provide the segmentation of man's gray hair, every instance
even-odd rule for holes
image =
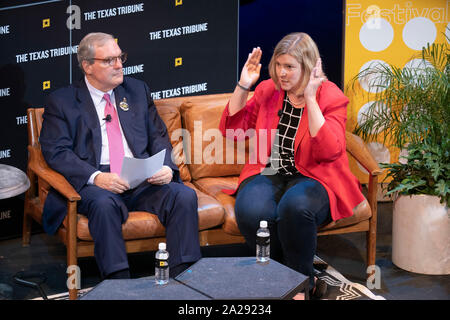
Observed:
[[[77,57],[79,66],[84,74],[84,70],[82,64],[83,61],[88,61],[90,65],[95,62],[91,59],[95,57],[95,46],[103,46],[106,42],[110,40],[114,40],[113,35],[99,32],[95,33],[90,33],[85,36],[81,41],[78,47],[77,53]]]

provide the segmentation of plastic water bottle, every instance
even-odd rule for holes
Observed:
[[[268,228],[267,227],[267,221],[262,220],[261,222],[260,220],[260,227],[257,231],[256,240],[256,257],[258,262],[266,262],[270,260],[270,232]]]
[[[166,243],[162,242],[163,243],[159,243],[158,248],[159,249],[156,253],[155,258],[155,280],[157,284],[162,285],[167,284],[169,281],[169,266],[168,262],[169,254],[166,250]]]

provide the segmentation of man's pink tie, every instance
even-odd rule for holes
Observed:
[[[108,141],[109,148],[110,170],[111,173],[116,173],[120,176],[124,153],[124,149],[122,139],[122,135],[120,130],[117,111],[111,103],[109,94],[104,94],[103,98],[106,100],[106,104],[104,112],[105,118],[110,118],[110,121],[106,121],[106,126]],[[110,115],[110,117],[107,116]]]

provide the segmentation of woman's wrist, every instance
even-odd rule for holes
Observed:
[[[315,102],[317,103],[316,97],[314,94],[313,96],[305,95],[304,97],[305,101],[307,104],[310,103]]]
[[[237,85],[238,87],[245,91],[250,91],[250,86],[248,87],[240,84],[239,80],[237,83]]]

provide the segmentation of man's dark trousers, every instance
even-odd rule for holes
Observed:
[[[89,221],[89,229],[95,244],[94,253],[98,266],[103,277],[117,271],[129,268],[125,246],[122,234],[122,225],[128,217],[128,211],[146,211],[156,214],[166,230],[167,249],[169,253],[169,268],[182,263],[196,262],[201,257],[198,234],[198,228],[197,197],[195,191],[181,183],[174,182],[164,185],[154,185],[144,182],[133,190],[129,190],[122,194],[115,194],[93,185],[87,185],[80,190],[81,200],[78,205],[78,212],[86,214]]]

